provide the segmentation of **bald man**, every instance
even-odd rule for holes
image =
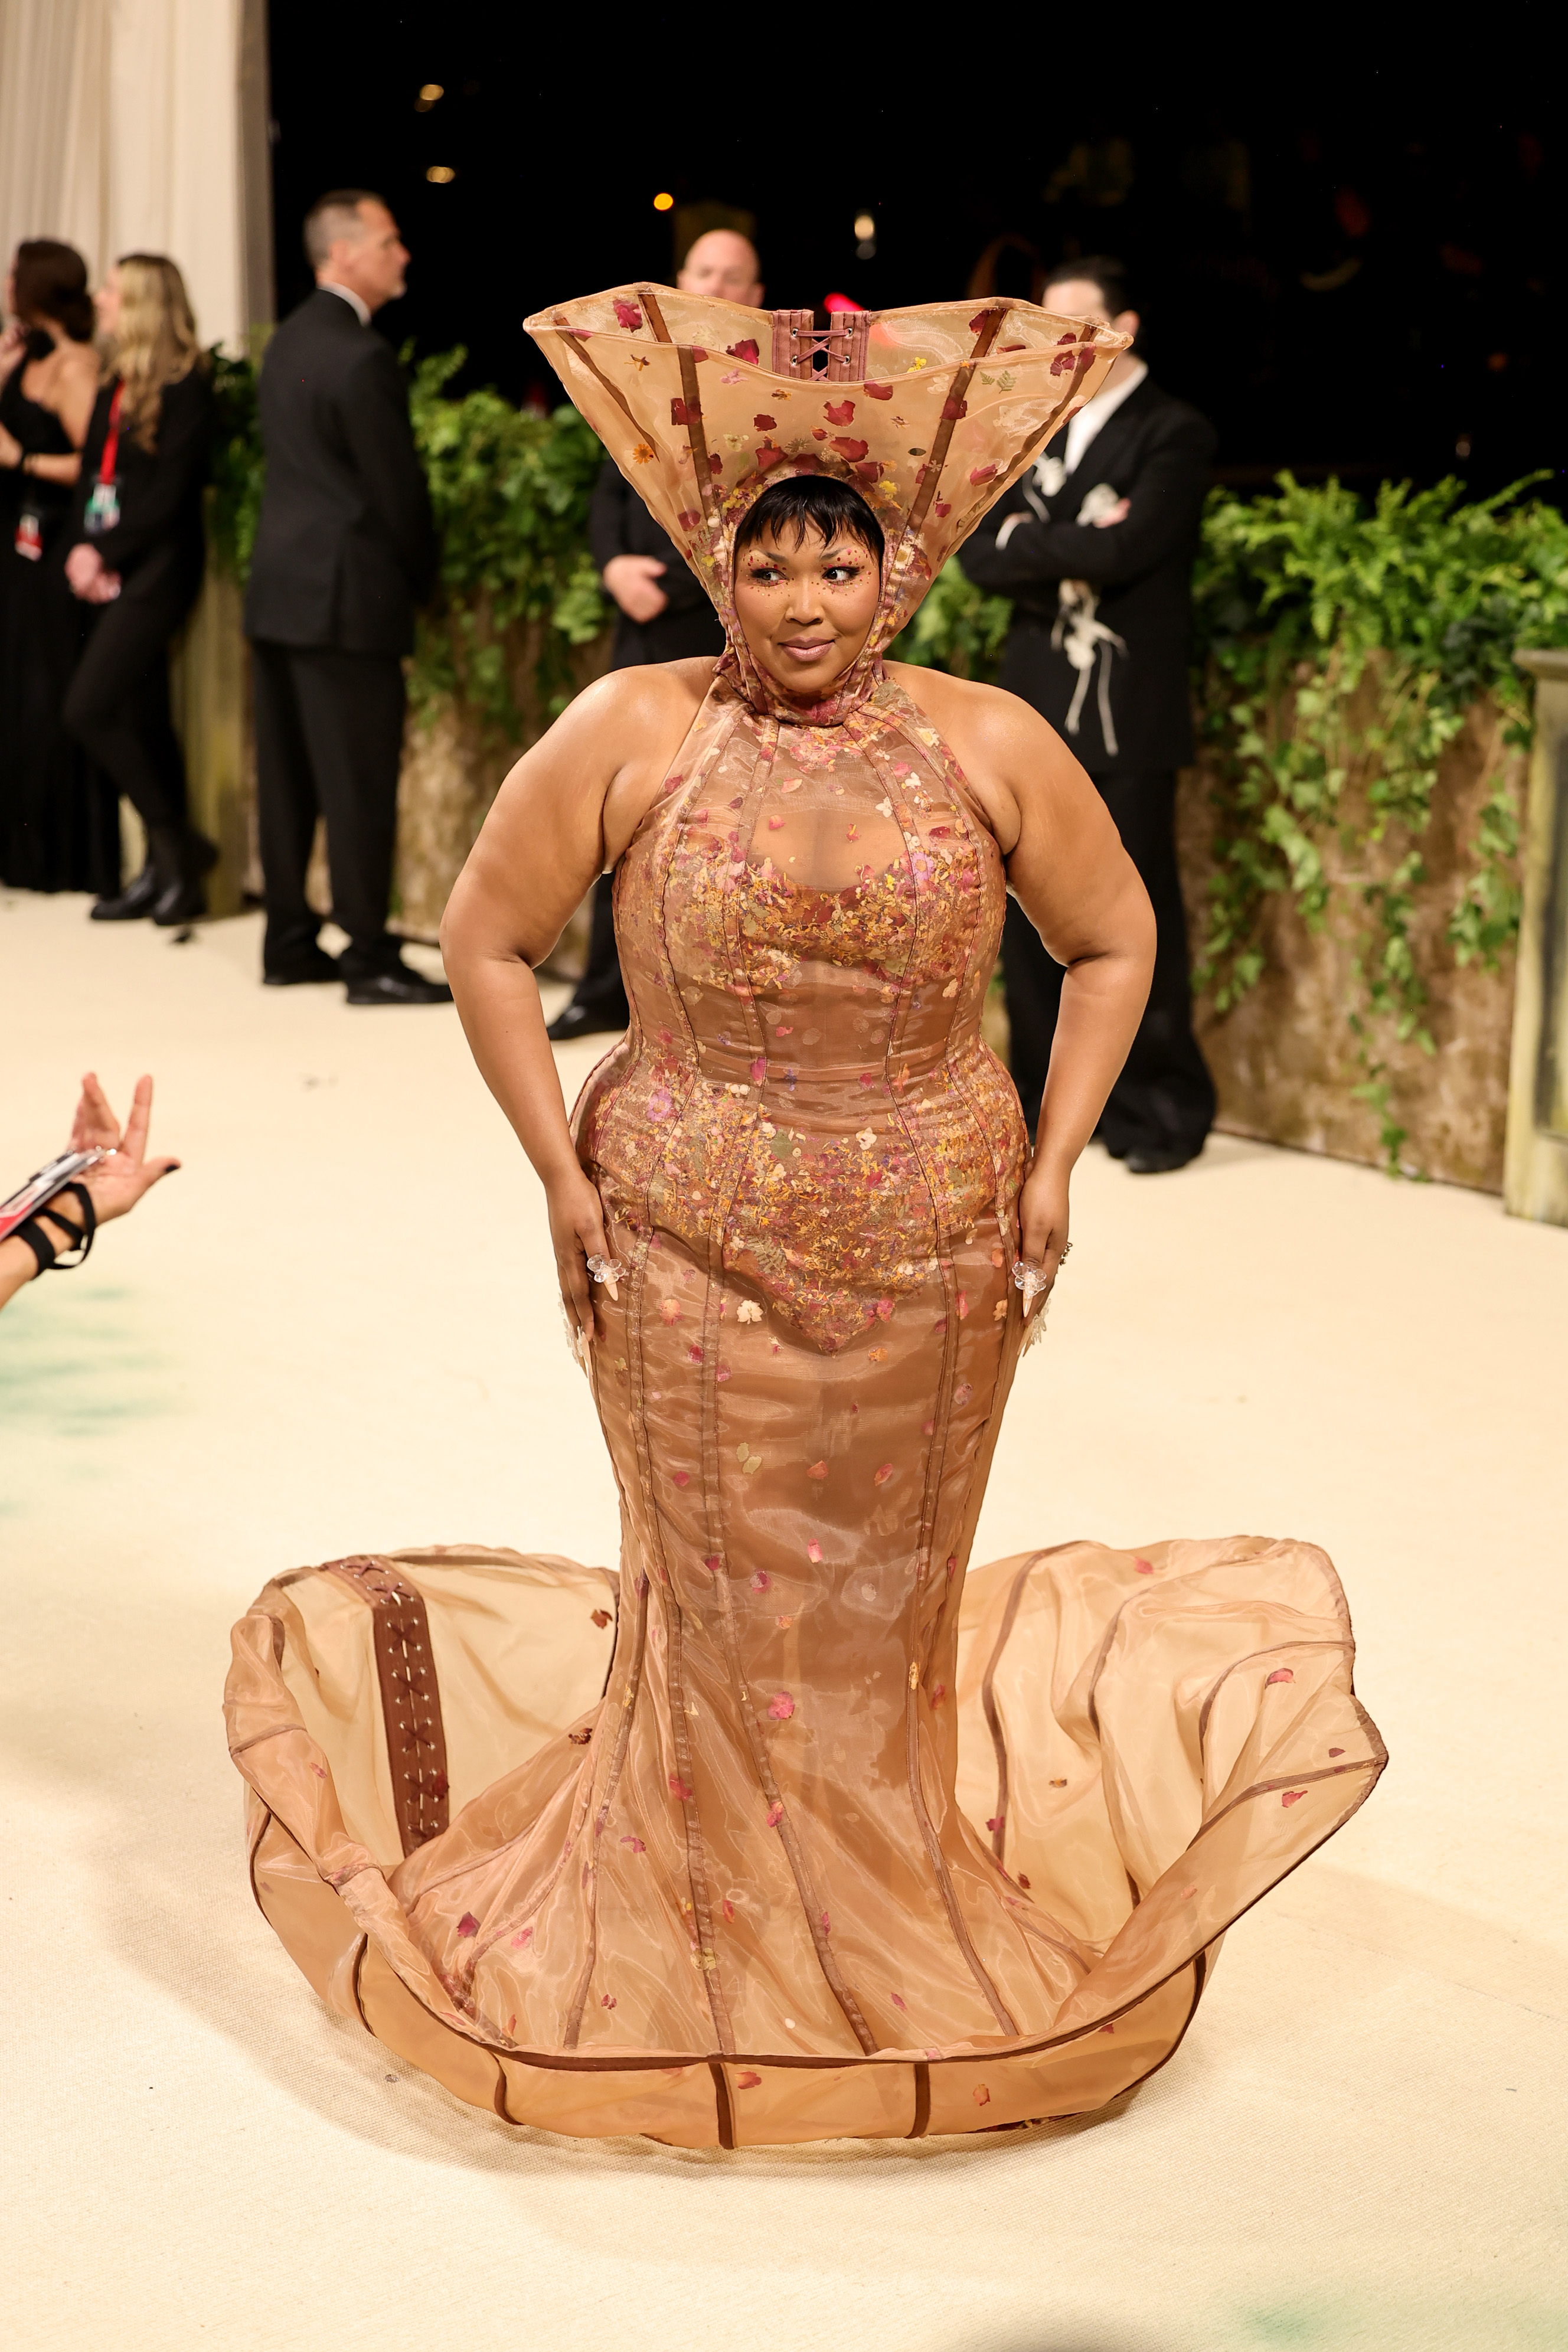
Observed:
[[[605,460],[595,489],[590,514],[590,541],[605,589],[620,611],[610,667],[616,668],[721,652],[723,633],[700,586],[613,461]],[[595,887],[587,966],[570,1003],[551,1024],[549,1034],[558,1043],[595,1033],[620,1032],[627,1024],[628,1008],[620,973],[614,929],[611,876],[605,875]],[[757,252],[750,240],[733,230],[713,229],[695,240],[676,279],[681,291],[761,308],[763,291]]]

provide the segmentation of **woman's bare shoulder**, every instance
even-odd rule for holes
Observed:
[[[682,734],[689,728],[709,690],[715,665],[714,657],[703,656],[610,670],[588,686],[572,701],[558,726],[572,720],[573,730],[612,731],[628,726],[645,730],[679,723]]]
[[[930,667],[894,661],[887,666],[890,675],[945,737],[959,733],[1002,744],[1026,741],[1043,735],[1055,742],[1055,732],[1026,702],[1006,690]]]

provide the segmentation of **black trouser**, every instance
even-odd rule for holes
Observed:
[[[120,597],[96,610],[86,646],[68,689],[62,713],[66,728],[106,772],[117,792],[130,799],[149,835],[184,826],[186,814],[186,778],[184,758],[171,719],[168,668],[168,644],[194,602],[201,576],[185,549],[161,546],[125,579]]]
[[[1214,1084],[1192,1028],[1186,927],[1174,845],[1174,774],[1168,772],[1094,778],[1152,902],[1159,934],[1150,998],[1127,1060],[1108,1100],[1099,1132],[1110,1152],[1121,1159],[1135,1149],[1180,1150],[1195,1156],[1213,1124],[1216,1104]],[[1049,956],[1021,908],[1009,898],[1002,950],[1011,1035],[1010,1063],[1032,1136],[1037,1120],[1059,1003],[1064,970]]]
[[[574,989],[570,1003],[595,1015],[603,1014],[617,1027],[629,1023],[629,1007],[619,964],[613,910],[615,875],[601,874],[594,892],[589,947],[584,971]]]
[[[294,647],[258,640],[253,646],[259,843],[266,896],[265,970],[280,971],[310,956],[322,919],[309,906],[304,888],[318,814],[325,816],[334,919],[350,936],[342,960],[345,976],[385,971],[398,961],[397,943],[385,933],[395,841],[396,803],[405,701],[401,663],[396,656]]]

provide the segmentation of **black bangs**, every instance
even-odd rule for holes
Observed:
[[[884,532],[873,510],[857,489],[830,477],[808,474],[791,477],[771,485],[752,505],[737,531],[734,551],[737,562],[747,547],[770,533],[779,541],[788,538],[797,549],[809,532],[826,542],[842,533],[855,539],[881,567],[885,546]]]

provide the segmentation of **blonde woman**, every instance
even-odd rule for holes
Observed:
[[[205,912],[205,877],[216,849],[187,824],[184,763],[170,717],[167,647],[200,588],[204,559],[201,494],[207,469],[211,403],[208,370],[180,270],[164,257],[133,253],[121,257],[97,298],[99,326],[111,357],[88,433],[76,494],[76,531],[65,567],[71,590],[97,616],[66,700],[65,725],[137,810],[148,836],[148,865],[127,889],[93,906],[94,919],[117,920],[150,915],[160,925],[181,925]]]

